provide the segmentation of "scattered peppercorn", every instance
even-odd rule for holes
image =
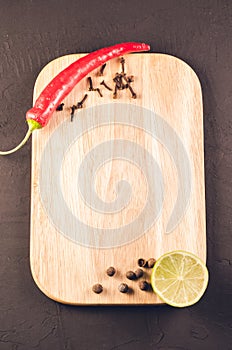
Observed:
[[[118,288],[118,290],[122,293],[127,293],[129,290],[129,288],[127,284],[123,283],[121,283]]]
[[[138,262],[138,266],[143,267],[145,267],[147,263],[147,261],[145,259],[142,258],[138,259],[138,260],[137,264]]]
[[[150,287],[149,283],[144,280],[142,281],[140,281],[139,284],[139,288],[143,291],[148,291]]]
[[[150,258],[147,263],[148,268],[153,268],[156,261],[154,258]]]
[[[94,293],[99,294],[103,291],[103,286],[100,284],[97,284],[93,285],[92,289]]]
[[[136,278],[138,279],[142,277],[144,272],[143,271],[141,268],[138,268],[135,272]]]
[[[112,275],[113,277],[116,272],[115,268],[111,266],[111,267],[108,268],[106,272],[108,276],[112,277]]]
[[[136,274],[132,271],[127,271],[126,273],[126,277],[130,280],[135,280],[136,278]]]
[[[61,104],[57,106],[56,111],[62,111],[63,109],[64,103],[61,103]]]

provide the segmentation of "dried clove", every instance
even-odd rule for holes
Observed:
[[[104,97],[103,96],[99,88],[93,88],[92,78],[90,77],[88,77],[87,80],[88,80],[89,88],[88,90],[91,91],[97,91],[100,96],[100,97]]]
[[[106,66],[106,63],[104,63],[101,67],[99,72],[99,76],[103,76],[103,73]]]
[[[77,103],[77,109],[83,108],[83,104],[87,98],[88,96],[86,93],[83,98],[80,102]]]
[[[100,284],[95,284],[94,286],[93,284],[92,290],[94,293],[99,294],[103,291],[103,286]]]
[[[106,84],[104,80],[99,84],[102,85],[109,90],[112,91],[112,88],[111,88]]]
[[[115,83],[118,89],[120,89],[122,84],[121,77],[120,79],[120,74],[116,73],[115,78],[114,76],[113,80]]]
[[[130,85],[129,83],[128,86],[128,87],[131,93],[133,99],[136,99],[137,97],[136,93],[134,91]]]
[[[126,76],[127,82],[129,83],[134,82],[134,76],[132,75],[128,76]]]
[[[62,111],[63,109],[64,103],[61,103],[61,104],[57,106],[56,111]]]
[[[118,98],[117,97],[117,93],[118,89],[117,85],[115,85],[113,96],[114,99]]]
[[[73,120],[75,111],[77,108],[76,104],[75,106],[74,104],[71,108],[71,116],[70,114],[71,118],[71,123]]]
[[[127,88],[127,84],[124,84],[122,80],[123,76],[122,74],[116,73],[114,78],[113,79],[113,80],[115,83],[118,89],[123,90],[123,89]]]
[[[122,79],[124,79],[127,84],[127,88],[130,90],[132,97],[132,98],[136,99],[137,97],[136,93],[134,91],[131,86],[129,80],[131,79],[127,80],[129,79],[124,75],[123,77],[122,75]]]
[[[91,91],[94,91],[93,86],[92,79],[93,78],[89,77],[87,79],[89,85],[89,89],[87,90]]]
[[[122,68],[122,73],[125,73],[125,60],[123,56],[122,58],[121,56],[120,61]]]
[[[97,91],[100,97],[104,97],[103,96],[99,88],[94,88],[93,91]]]

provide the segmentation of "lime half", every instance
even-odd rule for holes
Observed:
[[[208,283],[208,271],[204,263],[195,255],[189,252],[178,250],[180,251],[173,251],[165,254],[158,259],[153,268],[151,276],[151,284],[154,291],[160,298],[161,300],[170,305],[177,307],[186,307],[195,304],[201,298],[205,291]]]

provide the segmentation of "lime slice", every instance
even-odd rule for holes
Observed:
[[[153,268],[151,276],[151,284],[154,291],[160,298],[161,300],[170,305],[177,307],[186,307],[195,304],[201,298],[205,291],[208,283],[208,271],[204,263],[195,255],[189,252],[178,250],[180,251],[173,251],[165,254],[158,259]]]

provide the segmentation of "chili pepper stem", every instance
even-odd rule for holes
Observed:
[[[37,122],[35,120],[29,119],[27,120],[28,126],[28,130],[23,140],[14,148],[8,151],[0,151],[0,155],[8,155],[13,153],[20,149],[22,147],[23,147],[26,142],[27,142],[31,135],[34,130],[37,129],[41,128],[41,125]]]

